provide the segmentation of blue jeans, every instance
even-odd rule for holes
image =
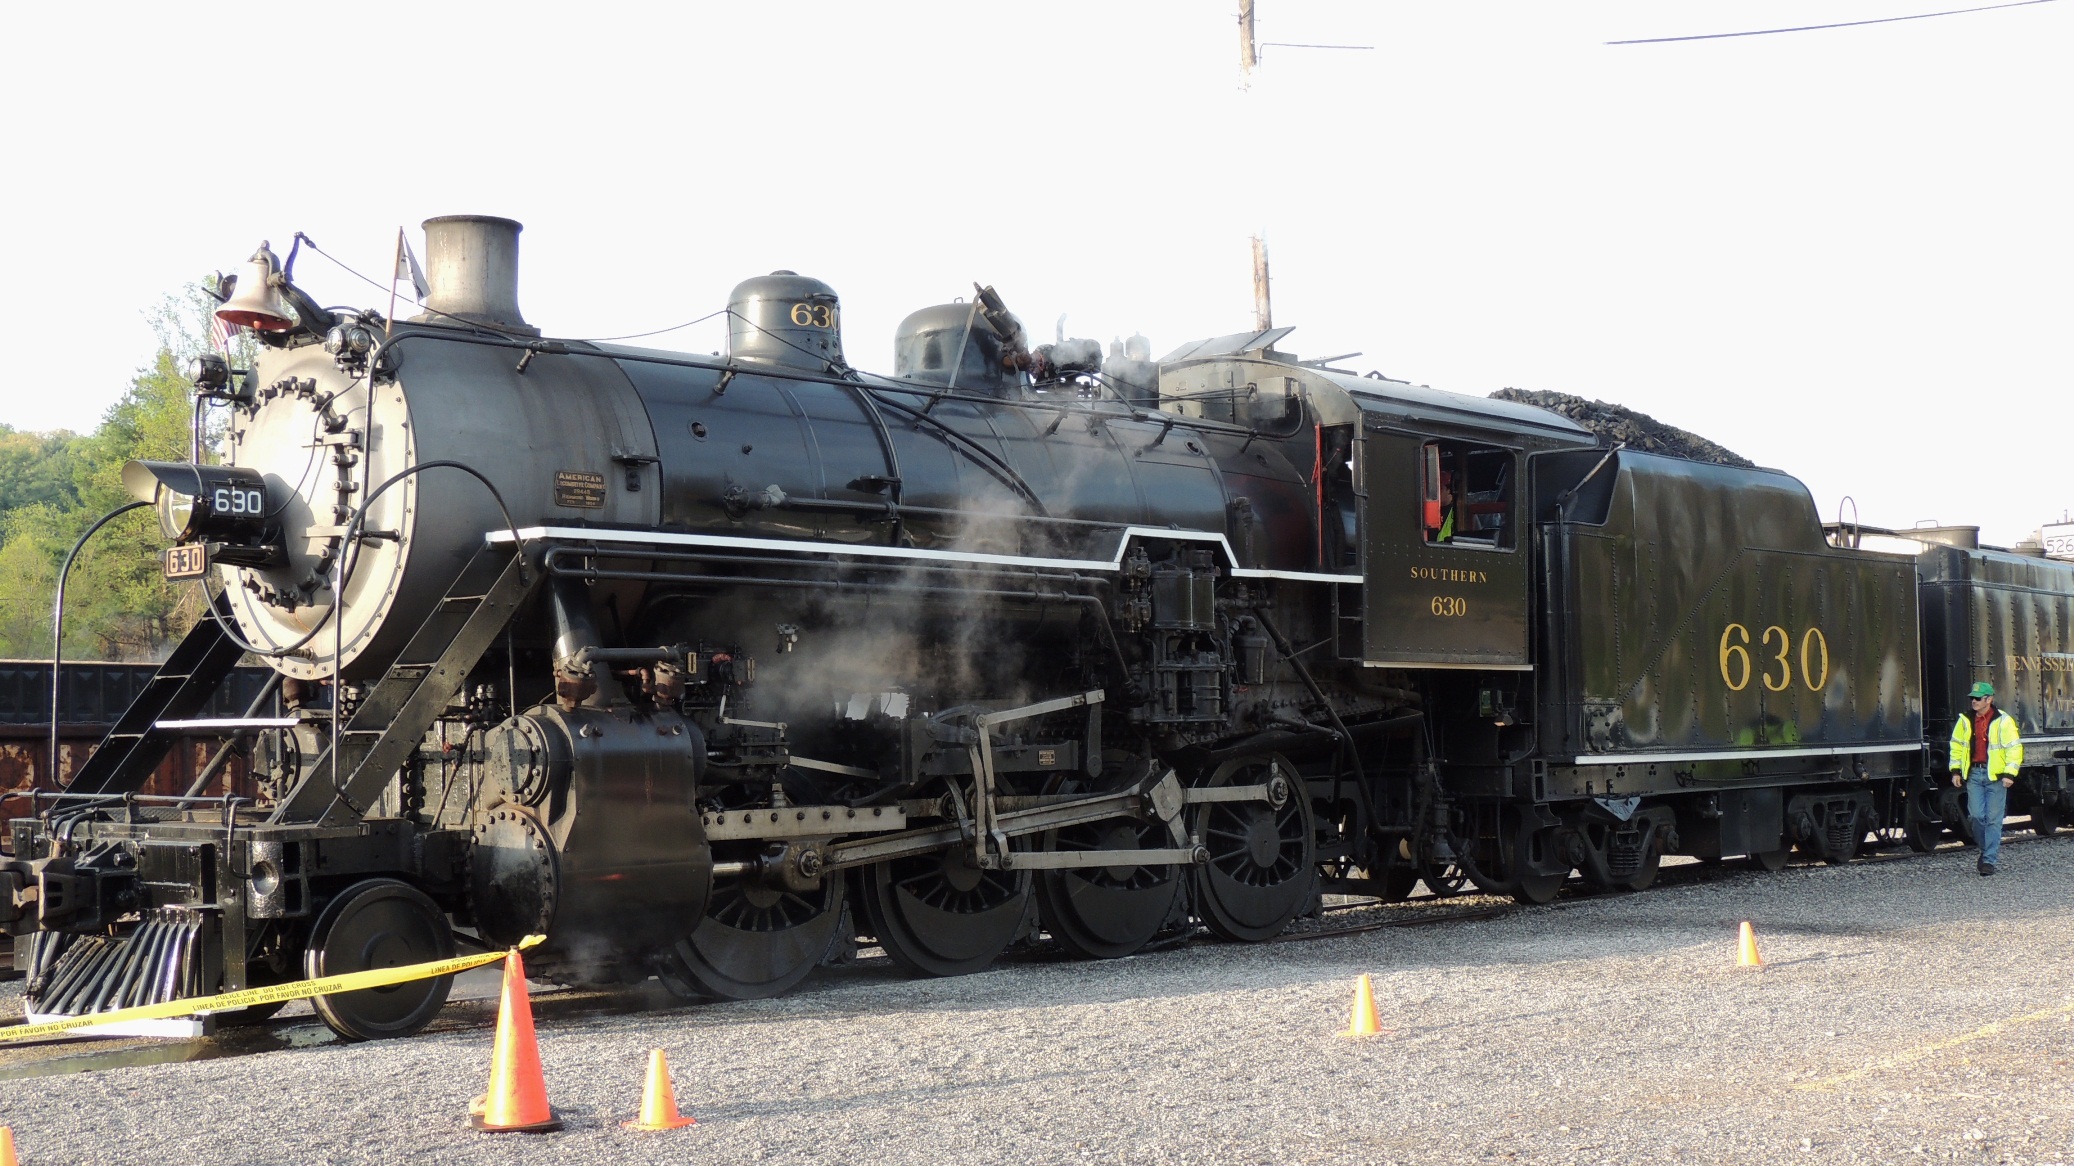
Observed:
[[[1993,865],[1998,864],[2002,830],[2008,791],[1999,780],[1989,780],[1986,765],[1974,765],[1966,780],[1967,811],[1980,851],[1980,861]]]

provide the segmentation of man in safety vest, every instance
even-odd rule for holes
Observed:
[[[1977,681],[1969,691],[1972,713],[1961,715],[1951,734],[1949,770],[1953,785],[1966,788],[1967,812],[1980,850],[1977,870],[1982,877],[1993,875],[1997,868],[2008,789],[2012,786],[2023,762],[2023,749],[2015,719],[1995,708],[1993,685]]]

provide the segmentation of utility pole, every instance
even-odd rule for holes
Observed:
[[[1239,0],[1238,20],[1240,39],[1241,89],[1247,88],[1250,84],[1251,74],[1258,64],[1254,30],[1254,0]]]
[[[1257,233],[1251,237],[1252,275],[1257,330],[1266,331],[1272,327],[1272,317],[1267,253],[1264,238]],[[1240,39],[1240,89],[1249,91],[1253,72],[1259,64],[1255,35],[1255,0],[1239,0],[1238,22]]]
[[[1240,43],[1240,87],[1250,115],[1246,120],[1257,123],[1261,118],[1261,111],[1250,91],[1254,72],[1259,68],[1261,50],[1266,47],[1299,50],[1345,50],[1372,51],[1375,46],[1319,43],[1257,42],[1255,32],[1256,0],[1238,0],[1238,24]],[[1272,327],[1271,297],[1267,250],[1263,233],[1251,236],[1252,274],[1257,329],[1264,332]],[[1264,125],[1255,124],[1250,127],[1252,140],[1266,140],[1269,136]]]
[[[1256,330],[1265,332],[1273,327],[1271,304],[1269,269],[1266,245],[1262,236],[1258,234],[1251,237],[1252,255],[1252,273]]]

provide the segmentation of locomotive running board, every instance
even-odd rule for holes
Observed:
[[[608,528],[539,526],[486,532],[485,546],[509,545],[515,538],[527,543],[550,542],[573,546],[694,547],[733,552],[794,554],[807,558],[856,558],[988,568],[1071,570],[1117,573],[1134,540],[1206,543],[1219,547],[1232,578],[1325,583],[1361,584],[1362,575],[1242,567],[1226,535],[1221,532],[1126,525],[1117,529],[1115,552],[1107,559],[1062,558],[863,544],[831,543],[756,537]]]
[[[544,572],[528,569],[524,551],[488,545],[473,557],[380,680],[367,692],[338,735],[337,771],[350,775],[333,786],[333,752],[328,745],[302,773],[295,787],[276,807],[268,823],[311,822],[332,827],[356,821],[420,743],[426,732],[465,683],[469,673],[538,584]]]

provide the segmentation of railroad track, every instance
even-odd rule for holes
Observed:
[[[0,1049],[0,1083],[62,1074],[285,1051],[336,1043],[338,1038],[313,1017],[294,1017],[261,1025],[224,1030],[212,1038],[184,1041],[112,1041],[90,1044],[67,1041]],[[1477,892],[1446,895],[1423,894],[1392,905],[1364,897],[1325,905],[1319,916],[1265,942],[1284,944],[1341,938],[1387,930],[1490,920],[1528,912],[1554,912],[1638,893],[1596,890],[1574,875],[1552,904],[1521,905]],[[543,990],[533,994],[537,1025],[546,1029],[592,1017],[699,1007],[660,993],[636,988],[616,990]],[[1775,876],[1738,865],[1689,862],[1664,867],[1653,889]],[[427,1032],[491,1031],[496,1021],[494,998],[455,1000]],[[1915,853],[1897,845],[1853,860],[1865,864],[1925,862],[1961,849],[1955,842],[1928,853]],[[1003,957],[1003,964],[1063,962],[1073,958],[1048,943]],[[1147,953],[1219,942],[1199,928],[1149,944]],[[1385,916],[1336,926],[1317,924],[1328,917],[1379,911]],[[2004,847],[2019,848],[2053,841],[2024,833],[2006,836]],[[884,956],[865,955],[848,967],[878,968]]]

